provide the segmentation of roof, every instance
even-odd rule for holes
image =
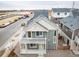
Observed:
[[[35,22],[33,22],[27,26],[26,31],[49,31]]]
[[[79,29],[79,17],[76,17],[71,16],[67,17],[63,19],[60,20],[60,22],[64,24],[66,26],[72,30],[74,30]]]
[[[52,30],[56,30],[56,29],[53,24],[52,26],[51,24],[48,19],[49,18],[47,18],[44,16],[41,15],[39,16],[34,19],[32,19],[34,20],[30,22],[27,26],[26,30],[29,31],[45,31]]]
[[[52,8],[53,12],[70,12],[70,8]]]
[[[49,19],[44,16],[41,15],[37,17],[37,20],[35,20],[36,22],[49,30],[56,30],[55,26],[56,25],[52,23],[48,20]]]
[[[79,9],[73,9],[72,12],[73,16],[76,16],[74,17],[79,16]]]
[[[43,20],[39,20],[41,21],[37,22],[49,30],[56,30],[53,26]]]

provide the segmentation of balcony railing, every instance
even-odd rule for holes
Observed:
[[[61,27],[63,28],[61,28],[60,26],[60,28],[71,40],[72,36],[72,32],[68,30],[66,32],[66,28]]]
[[[22,41],[24,43],[46,43],[46,38],[23,38]]]

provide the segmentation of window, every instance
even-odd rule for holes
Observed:
[[[54,36],[56,36],[56,30],[54,33]]]
[[[27,44],[27,48],[30,49],[38,49],[38,44]]]
[[[28,35],[28,37],[31,37],[31,32],[29,30]]]
[[[57,15],[60,15],[60,13],[57,13]]]
[[[38,32],[37,30],[36,35],[38,37],[42,37],[43,36],[43,32]]]
[[[65,15],[67,15],[67,12],[65,12]]]

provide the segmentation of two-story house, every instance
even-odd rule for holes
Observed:
[[[41,55],[46,54],[46,50],[48,50],[49,48],[49,50],[53,49],[57,49],[58,38],[57,40],[58,36],[58,33],[57,35],[58,31],[55,27],[54,25],[56,24],[51,23],[48,19],[47,17],[43,16],[39,16],[37,17],[31,20],[34,20],[32,21],[31,21],[27,24],[28,25],[24,27],[24,28],[25,33],[21,41],[20,50],[20,54],[36,54]]]
[[[78,53],[79,55],[79,50],[78,52],[79,47],[77,46],[77,42],[79,41],[75,42],[77,41],[75,40],[79,40],[78,38],[79,28],[79,10],[73,10],[70,16],[67,17],[63,19],[61,19],[59,26],[61,30],[61,34],[64,38],[65,43],[70,46],[70,50],[72,50],[75,54]],[[77,47],[77,48],[76,49],[76,47]],[[76,52],[75,53],[75,51],[76,51]]]

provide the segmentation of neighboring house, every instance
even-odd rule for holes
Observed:
[[[78,16],[79,12],[75,10],[73,10],[70,16],[67,17],[63,19],[61,19],[59,26],[61,30],[61,34],[64,38],[65,43],[70,46],[70,48],[75,54],[78,53],[79,55],[79,49],[78,51],[79,47],[76,45],[79,44],[78,40],[79,42],[78,34],[79,36],[78,32],[79,34],[79,14]],[[76,41],[77,39],[77,43]],[[77,47],[77,48],[76,49],[76,47]]]
[[[69,9],[67,8],[52,8],[51,17],[52,15],[52,20],[56,23],[58,23],[60,19],[64,18],[69,16],[70,12],[70,7]]]
[[[20,50],[20,54],[37,54],[41,55],[46,54],[46,50],[48,49],[52,50],[50,49],[57,49],[58,38],[57,40],[58,37],[57,34],[58,36],[57,32],[58,33],[57,29],[53,26],[56,24],[51,23],[48,19],[47,17],[43,16],[39,16],[34,19],[32,20],[34,21],[29,22],[26,27],[24,27],[25,34],[24,35],[21,41]]]

